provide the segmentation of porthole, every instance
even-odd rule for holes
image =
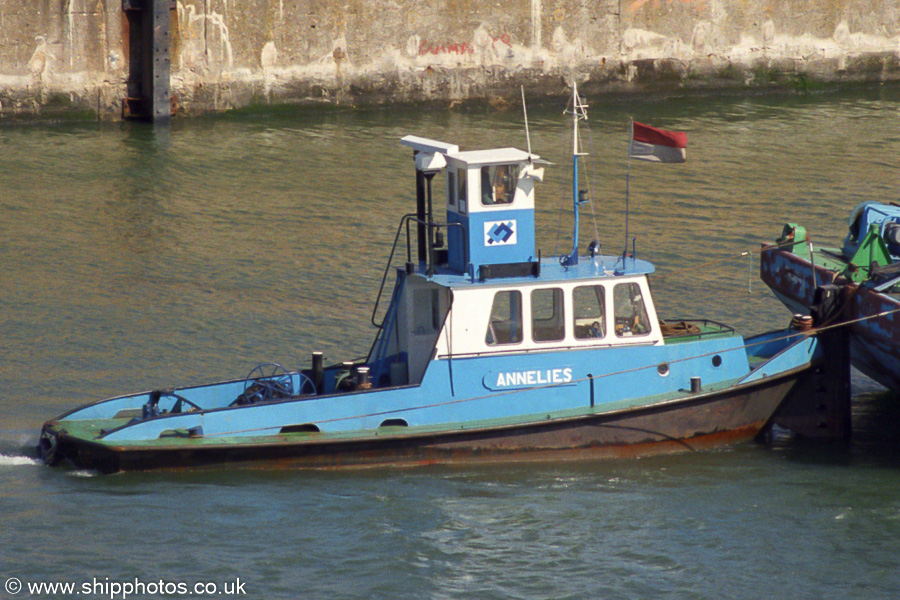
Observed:
[[[717,368],[721,366],[723,361],[720,355],[716,355],[712,357],[712,366]]]
[[[307,423],[303,424],[299,424],[285,426],[280,429],[280,434],[301,433],[316,433],[320,432],[319,427],[312,423]]]
[[[657,366],[657,371],[660,376],[664,377],[668,375],[670,371],[669,365],[666,363],[662,363]]]

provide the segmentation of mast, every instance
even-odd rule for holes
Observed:
[[[578,122],[581,120],[587,120],[587,115],[586,111],[587,105],[583,104],[577,93],[577,83],[573,80],[573,176],[572,180],[573,192],[573,209],[574,219],[572,252],[568,258],[568,264],[573,265],[578,265],[579,217],[579,212],[580,200],[579,202],[578,160],[579,156],[586,156],[586,153],[579,152],[578,137]]]

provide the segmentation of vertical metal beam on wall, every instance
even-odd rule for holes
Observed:
[[[148,0],[152,5],[152,14],[146,27],[149,31],[149,36],[152,40],[150,78],[152,82],[151,89],[146,92],[151,99],[149,110],[152,120],[169,119],[171,115],[170,76],[170,8],[171,0]]]
[[[123,0],[123,9],[128,40],[129,74],[127,85],[126,97],[123,101],[123,117],[158,122],[167,120],[172,116],[174,103],[170,91],[170,51],[171,45],[170,16],[175,4],[174,0]]]

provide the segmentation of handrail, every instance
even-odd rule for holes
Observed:
[[[386,280],[388,274],[391,266],[404,223],[408,218],[417,216],[412,213],[407,213],[401,217],[389,257],[385,267],[382,279],[373,309],[371,317],[371,321],[374,326],[379,329],[383,328],[384,320],[381,324],[375,323],[375,318]],[[411,253],[411,249],[407,247],[408,257]],[[408,229],[407,230],[407,238],[409,238]]]
[[[407,264],[411,264],[412,258],[410,223],[414,222],[425,226],[431,229],[438,229],[443,227],[448,229],[453,226],[463,228],[462,223],[438,222],[422,220],[414,213],[407,213],[401,217],[389,257],[385,267],[371,316],[371,323],[380,330],[384,325],[384,318],[381,323],[376,323],[376,315],[379,307],[387,277],[392,265],[403,228],[406,227]],[[426,268],[429,274],[433,274],[434,264],[434,247],[428,247]]]

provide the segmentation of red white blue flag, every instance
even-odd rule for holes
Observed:
[[[629,149],[629,156],[636,159],[664,163],[683,163],[686,159],[686,152],[687,136],[685,132],[674,132],[653,127],[633,121],[632,136]]]

